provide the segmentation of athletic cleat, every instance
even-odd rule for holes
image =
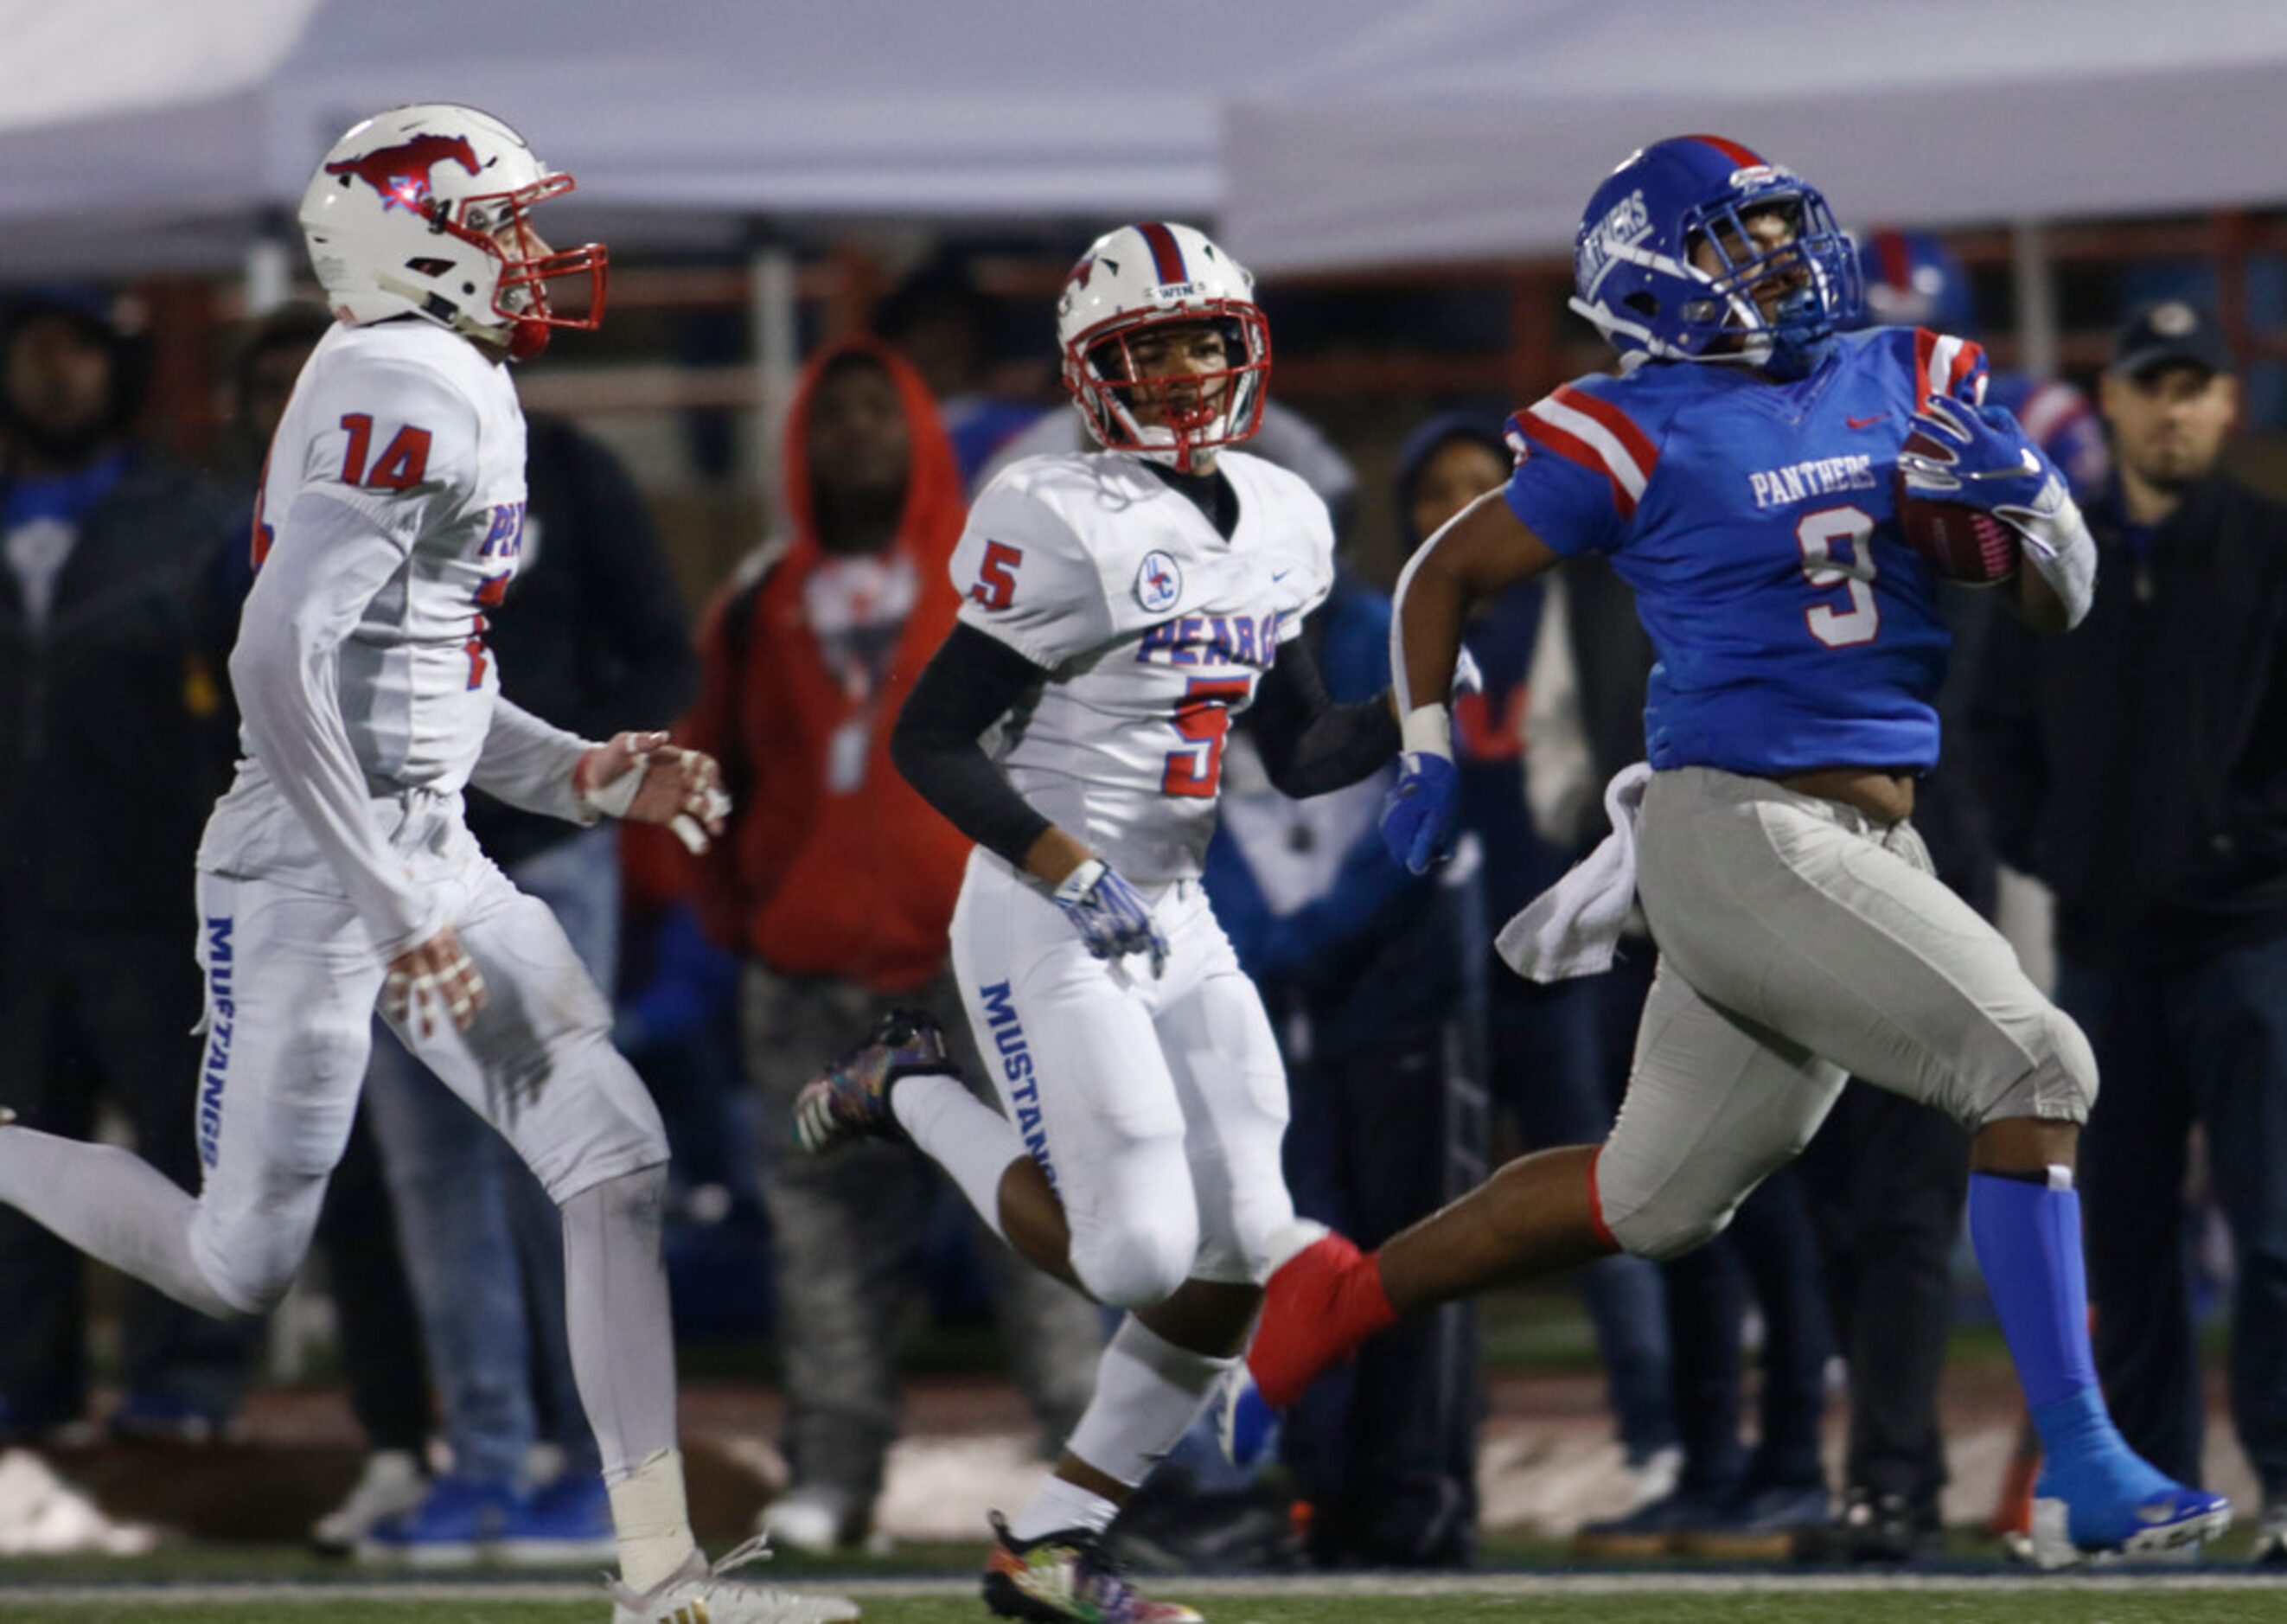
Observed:
[[[487,1553],[491,1559],[515,1566],[588,1565],[613,1559],[617,1552],[617,1539],[606,1487],[597,1473],[568,1471],[538,1492],[503,1525]]]
[[[642,1596],[614,1581],[607,1585],[614,1604],[613,1624],[836,1624],[861,1619],[859,1606],[847,1598],[802,1594],[724,1577],[732,1569],[770,1555],[766,1540],[758,1537],[744,1542],[710,1567],[701,1553],[694,1551],[680,1570]]]
[[[796,1144],[809,1154],[820,1154],[867,1137],[902,1143],[906,1139],[890,1106],[890,1089],[899,1078],[917,1073],[958,1075],[958,1066],[949,1058],[941,1029],[928,1012],[898,1008],[882,1016],[864,1042],[834,1061],[801,1089],[792,1111]]]
[[[342,1504],[319,1519],[311,1528],[310,1542],[321,1555],[349,1556],[378,1523],[417,1508],[428,1494],[429,1482],[413,1453],[384,1449],[369,1455],[359,1478]]]
[[[1279,1440],[1282,1417],[1264,1401],[1244,1361],[1238,1362],[1220,1379],[1212,1405],[1218,1440],[1225,1460],[1243,1470],[1253,1469],[1275,1452]]]
[[[2031,1529],[2031,1560],[2045,1571],[2069,1567],[2110,1553],[2130,1559],[2165,1559],[2164,1553],[2197,1545],[2220,1535],[2229,1526],[2232,1512],[2225,1496],[2171,1483],[2139,1461],[2136,1464],[2159,1481],[2160,1486],[2139,1497],[2108,1499],[2088,1494],[2071,1501],[2063,1497],[2046,1471],[2037,1487]]]
[[[467,1566],[484,1559],[510,1522],[528,1506],[526,1497],[511,1485],[479,1482],[446,1473],[433,1479],[417,1505],[374,1524],[354,1548],[359,1561],[417,1567]]]
[[[2263,1505],[2256,1541],[2251,1554],[2251,1560],[2256,1565],[2271,1568],[2287,1567],[2287,1501],[2269,1500]]]
[[[996,1512],[991,1518],[997,1540],[981,1585],[987,1609],[997,1617],[1059,1624],[1205,1624],[1201,1614],[1188,1607],[1149,1601],[1138,1594],[1103,1549],[1101,1536],[1083,1528],[1066,1529],[1021,1543],[1013,1537],[1005,1520]]]

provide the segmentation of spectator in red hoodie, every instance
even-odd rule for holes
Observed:
[[[893,1004],[930,1010],[950,1033],[967,1030],[947,963],[947,929],[970,843],[909,788],[889,761],[890,729],[926,659],[950,630],[958,604],[946,566],[965,520],[965,500],[952,451],[927,390],[909,364],[890,347],[862,338],[828,349],[807,368],[787,424],[784,475],[793,528],[750,558],[704,619],[702,696],[685,728],[691,744],[719,757],[737,807],[729,834],[705,860],[700,906],[710,936],[742,956],[741,1023],[749,1073],[771,1123],[787,1121],[796,1092],[824,1058]],[[938,1176],[915,1151],[887,1144],[820,1161],[766,1140],[762,1180],[776,1245],[793,1488],[768,1514],[779,1541],[806,1549],[847,1546],[865,1537],[896,1427],[893,1351]],[[1088,1399],[1099,1337],[1096,1314],[1074,1294],[1032,1271],[1010,1267],[1000,1278],[1013,1357],[1050,1448],[1060,1443]]]

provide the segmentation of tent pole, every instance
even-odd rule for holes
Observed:
[[[2037,380],[2058,377],[2060,349],[2058,317],[2052,266],[2044,227],[2038,221],[2023,220],[2011,227],[2014,283],[2020,342],[2020,370]]]
[[[258,319],[286,303],[289,294],[296,246],[287,217],[281,210],[265,210],[248,243],[243,265],[242,313],[246,320]]]
[[[749,234],[749,315],[756,378],[756,475],[768,519],[766,534],[784,534],[787,524],[783,472],[779,466],[785,423],[791,406],[799,360],[795,256],[790,245],[764,222],[756,222]]]

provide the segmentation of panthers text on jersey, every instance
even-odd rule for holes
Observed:
[[[1506,491],[1513,512],[1556,553],[1603,550],[1636,592],[1639,614],[1658,652],[1646,707],[1647,757],[1655,769],[1697,765],[1769,777],[1832,765],[1928,770],[1938,759],[1938,722],[1931,701],[1943,677],[1949,635],[1935,606],[1932,574],[1896,530],[1892,475],[1912,416],[1931,393],[1982,400],[1986,367],[1977,345],[1922,329],[1887,327],[1842,336],[1808,376],[1784,383],[1722,364],[1648,363],[1623,375],[1581,377],[1511,418],[1508,437],[1520,459]]]
[[[1128,877],[1144,883],[1197,876],[1213,829],[1223,745],[1233,714],[1250,703],[1260,678],[1331,587],[1333,529],[1324,504],[1300,478],[1251,455],[1225,451],[1217,463],[1238,496],[1238,522],[1227,542],[1194,504],[1135,457],[1109,453],[1041,456],[1013,463],[978,495],[950,567],[964,601],[960,617],[1052,673],[1037,695],[1007,717],[988,745],[1015,788],[1042,814],[1079,837]]]
[[[525,423],[510,375],[466,340],[425,321],[332,328],[306,362],[273,438],[253,520],[257,580],[241,630],[240,648],[279,633],[274,617],[288,616],[338,635],[330,660],[265,663],[268,682],[295,690],[241,695],[247,719],[237,779],[210,820],[198,860],[202,870],[273,879],[355,899],[381,941],[392,944],[435,920],[409,875],[376,844],[403,815],[387,805],[414,793],[448,801],[467,783],[495,725],[498,677],[483,641],[487,614],[500,604],[518,566],[525,504]],[[365,829],[346,803],[362,796]]]

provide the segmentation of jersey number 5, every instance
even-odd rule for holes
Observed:
[[[969,596],[989,610],[999,610],[1010,606],[1017,586],[1015,571],[1022,563],[1022,550],[1001,543],[987,541],[979,570],[979,579],[969,590]]]
[[[1167,796],[1206,798],[1217,795],[1223,751],[1231,724],[1231,707],[1247,699],[1253,685],[1250,678],[1192,677],[1187,684],[1184,698],[1178,703],[1172,721],[1176,732],[1191,743],[1167,754],[1163,772],[1162,792]]]
[[[1847,586],[1848,607],[1819,603],[1804,610],[1806,623],[1813,637],[1830,648],[1854,646],[1873,641],[1879,629],[1879,610],[1872,585],[1878,570],[1870,545],[1875,520],[1859,508],[1844,506],[1809,512],[1798,523],[1795,535],[1802,553],[1801,573],[1813,588],[1824,590]],[[1837,541],[1848,543],[1848,556],[1839,561],[1833,551]]]

